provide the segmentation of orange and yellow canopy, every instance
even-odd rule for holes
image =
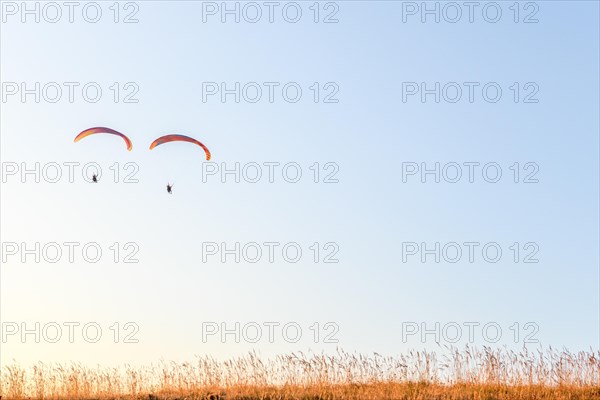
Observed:
[[[166,135],[158,138],[152,142],[150,146],[150,150],[162,144],[170,142],[177,141],[189,142],[197,145],[201,147],[205,152],[207,161],[211,159],[211,154],[208,148],[204,144],[193,138],[184,135],[174,134]]]
[[[111,134],[119,136],[124,139],[127,146],[127,150],[130,151],[132,150],[132,143],[130,139],[125,135],[117,131],[110,128],[104,127],[95,127],[84,130],[75,137],[74,142],[77,142],[82,139],[93,134],[104,133]]]

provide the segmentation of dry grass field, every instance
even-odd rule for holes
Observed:
[[[416,351],[394,357],[385,357],[375,353],[368,356],[349,353],[339,350],[334,355],[294,353],[263,360],[254,352],[239,358],[221,361],[208,357],[197,357],[193,363],[163,363],[142,367],[125,366],[109,369],[100,367],[90,368],[79,364],[61,365],[40,363],[27,369],[15,364],[2,366],[0,392],[3,399],[243,399],[390,399],[449,400],[544,399],[585,400],[600,399],[600,352],[589,350],[575,353],[551,348],[533,351],[525,349],[517,352],[503,348],[497,349],[486,347],[479,349],[468,346],[462,349],[448,348],[443,353]]]

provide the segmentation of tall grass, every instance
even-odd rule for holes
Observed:
[[[575,399],[600,399],[600,351],[584,351],[573,353],[566,350],[547,349],[514,351],[504,348],[494,349],[487,347],[480,349],[468,346],[462,349],[450,348],[441,354],[427,351],[413,351],[393,357],[376,354],[366,355],[350,353],[340,350],[333,354],[307,354],[299,352],[262,360],[255,352],[241,357],[220,361],[209,356],[197,357],[194,362],[179,363],[167,362],[141,367],[126,365],[119,368],[88,367],[77,363],[67,365],[39,363],[30,368],[25,369],[15,364],[4,366],[1,371],[0,393],[3,398],[74,399],[143,398],[199,398],[290,399]]]

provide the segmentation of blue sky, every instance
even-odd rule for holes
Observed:
[[[63,325],[63,338],[56,343],[4,335],[0,361],[78,361],[103,364],[188,359],[195,354],[236,355],[254,349],[265,355],[298,350],[333,351],[337,345],[347,350],[393,354],[412,348],[438,348],[431,336],[402,340],[403,322],[426,323],[426,327],[494,323],[503,329],[498,345],[522,347],[525,323],[536,323],[539,343],[576,350],[599,347],[598,121],[598,3],[593,1],[518,3],[519,23],[514,23],[514,2],[497,2],[503,14],[497,23],[487,22],[478,7],[470,24],[465,9],[457,24],[402,14],[413,3],[345,1],[319,4],[319,23],[314,23],[314,2],[281,3],[271,24],[262,3],[263,18],[255,23],[202,14],[216,3],[151,1],[120,5],[117,24],[111,2],[98,2],[103,14],[98,23],[87,23],[77,7],[72,24],[65,17],[54,23],[13,12],[4,1],[0,48],[3,92],[0,149],[4,172],[8,165],[98,162],[104,175],[97,186],[83,180],[80,169],[73,183],[7,175],[1,194],[2,243],[98,243],[104,254],[99,262],[21,262],[20,254],[8,257],[1,268],[1,320],[5,323]],[[236,243],[298,243],[304,254],[296,264],[277,257],[275,262],[221,262],[218,255],[203,261],[203,243],[225,243],[231,247]],[[497,263],[486,262],[478,251],[474,262],[421,262],[418,254],[403,262],[402,243],[437,243],[497,243],[504,253]],[[226,323],[231,329],[235,324],[295,323],[302,328],[301,340],[292,344],[277,333],[273,344],[267,341],[202,340],[203,323]],[[499,165],[503,175],[498,183],[487,183],[477,168],[473,184],[464,177],[457,183],[421,181],[418,175],[402,182],[403,163],[458,165],[471,162]],[[187,144],[170,144],[148,151],[152,139],[171,132],[193,136],[211,148],[216,168],[261,164],[264,177],[257,183],[201,175],[207,166],[199,149]],[[403,103],[403,82],[426,83],[428,88],[455,82],[465,91],[457,103],[413,96]],[[202,96],[207,82],[226,83],[228,88],[257,81],[264,95],[257,103]],[[55,103],[29,96],[7,95],[6,90],[24,82],[27,88],[58,82],[64,95]],[[89,344],[77,332],[73,344],[66,340],[64,322],[95,323],[103,329],[102,340]],[[98,135],[73,144],[74,135],[91,126],[107,126],[128,134],[135,147],[130,154],[118,138]],[[303,175],[297,184],[285,181],[277,168],[274,183],[267,182],[265,162],[297,163]],[[134,264],[113,261],[111,244],[135,242],[139,262]],[[137,343],[113,343],[113,323],[135,322]],[[290,81],[303,90],[299,102],[285,101],[280,89]],[[97,103],[86,102],[80,89],[90,81],[103,90]],[[487,102],[480,89],[490,82],[503,89],[499,102]],[[287,5],[303,10],[299,23],[288,23],[280,12]],[[523,183],[525,163],[536,163],[538,183]],[[338,183],[323,183],[326,162],[336,164]],[[326,322],[337,324],[336,343],[324,343]],[[537,263],[523,263],[526,243],[535,243]],[[124,165],[135,162],[135,183],[123,183]],[[64,82],[77,82],[74,101],[69,103]],[[469,102],[464,82],[476,82],[474,102]],[[335,247],[339,263],[322,263],[323,257]],[[277,82],[274,101],[268,102],[266,82]],[[337,88],[336,103],[324,103],[324,95]],[[123,16],[134,11],[138,23],[122,23]],[[320,243],[319,263],[313,262],[313,243]],[[119,163],[120,181],[113,183],[113,163]],[[492,344],[476,329],[475,343]],[[319,183],[313,183],[314,163],[319,162]],[[172,197],[165,192],[166,182],[176,182]],[[135,87],[134,104],[121,101]],[[318,344],[313,342],[314,323],[320,323]],[[517,184],[512,179],[515,162],[521,173]],[[322,23],[332,11],[338,23]],[[113,101],[115,81],[120,89],[118,103]],[[524,103],[525,95],[534,92],[535,103]],[[514,324],[519,322],[520,340],[514,340]],[[518,263],[513,260],[515,241],[520,249]],[[314,102],[314,82],[319,86],[319,102]],[[538,23],[522,23],[531,12]]]

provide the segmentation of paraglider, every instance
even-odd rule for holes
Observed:
[[[74,142],[77,142],[82,139],[93,134],[104,133],[116,135],[121,137],[125,141],[128,151],[132,151],[132,143],[130,139],[125,135],[117,131],[110,128],[104,127],[95,127],[84,130],[75,137]]]
[[[204,150],[206,157],[207,161],[211,159],[211,154],[208,148],[204,144],[193,138],[184,135],[174,134],[166,135],[158,138],[152,142],[149,148],[151,150],[160,145],[166,143],[178,141],[187,142],[195,144],[199,146]],[[173,184],[167,184],[167,192],[172,195],[172,190]]]
[[[151,150],[160,145],[166,143],[176,141],[180,141],[187,142],[195,144],[199,146],[204,150],[206,157],[207,161],[211,159],[211,154],[208,148],[203,144],[197,140],[187,136],[183,135],[175,134],[167,135],[158,138],[152,142],[149,149]]]

